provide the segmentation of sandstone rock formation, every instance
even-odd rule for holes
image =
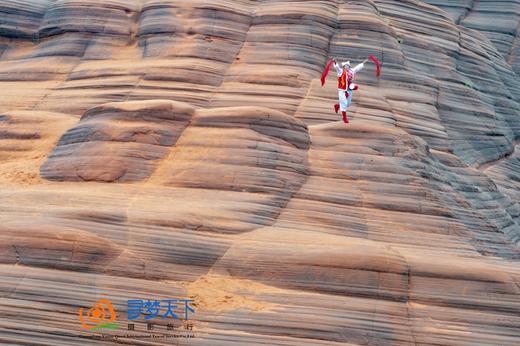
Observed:
[[[194,109],[184,104],[168,101],[136,101],[132,102],[108,104],[93,108],[83,115],[78,125],[68,131],[61,138],[56,149],[41,169],[42,176],[50,180],[69,181],[99,181],[104,182],[141,180],[150,176],[156,165],[156,161],[165,157],[191,119]]]
[[[142,345],[307,345],[520,345],[520,104],[519,53],[520,1],[413,0],[299,1],[269,0],[109,0],[2,0],[0,8],[0,343],[23,345],[91,345],[124,343]],[[146,330],[146,319],[135,320],[135,331],[126,331],[127,299],[195,299],[193,340],[139,339]],[[384,63],[379,80],[370,64],[357,78],[361,89],[355,93],[348,126],[340,122],[332,107],[338,94],[332,74],[323,89],[318,80],[329,55],[359,62],[371,53]],[[79,324],[78,309],[90,307],[101,298],[109,298],[118,312],[119,330],[88,331]],[[155,317],[156,335],[169,335],[167,320]]]

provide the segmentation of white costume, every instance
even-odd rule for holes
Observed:
[[[340,67],[335,61],[333,66],[336,68],[338,79],[338,87],[339,107],[342,112],[345,112],[347,108],[351,105],[352,101],[352,95],[354,90],[357,90],[358,86],[351,82],[356,73],[364,68],[364,63],[360,63],[350,70],[350,62],[348,61],[342,63]],[[346,92],[349,92],[347,97]]]

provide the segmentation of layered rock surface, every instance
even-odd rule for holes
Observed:
[[[128,299],[170,299],[191,297],[196,300],[195,339],[178,341],[187,345],[516,345],[520,343],[520,191],[519,179],[520,95],[517,54],[520,1],[367,0],[363,1],[133,0],[129,1],[5,0],[0,4],[0,308],[0,343],[30,345],[117,344],[115,339],[96,340],[78,322],[78,310],[108,296],[117,311],[125,312]],[[373,64],[360,73],[347,127],[332,110],[337,94],[333,75],[322,89],[318,79],[329,55],[357,62],[372,53],[384,63],[381,78],[375,78]],[[170,339],[139,340],[147,321],[138,320],[130,344],[172,344]],[[159,317],[152,320],[162,335],[167,322]],[[126,316],[119,313],[124,329]],[[110,336],[122,331],[103,331]]]
[[[155,100],[108,104],[93,108],[83,115],[78,125],[68,131],[60,139],[56,149],[41,168],[41,174],[45,179],[64,181],[84,181],[119,182],[142,180],[150,176],[155,167],[155,162],[164,158],[180,136],[190,121],[195,110],[187,105],[170,101]]]

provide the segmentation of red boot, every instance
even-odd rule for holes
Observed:
[[[345,123],[349,123],[348,117],[347,116],[346,111],[343,111],[342,114],[343,118],[343,122]]]
[[[339,104],[335,104],[334,107],[335,112],[337,115],[339,108]]]

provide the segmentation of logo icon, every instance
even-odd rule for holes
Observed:
[[[102,328],[111,329],[118,329],[118,324],[114,322],[116,318],[116,314],[114,309],[110,300],[106,299],[101,299],[95,303],[92,308],[88,309],[84,315],[84,308],[79,308],[79,319],[81,323],[83,328],[94,330]]]

